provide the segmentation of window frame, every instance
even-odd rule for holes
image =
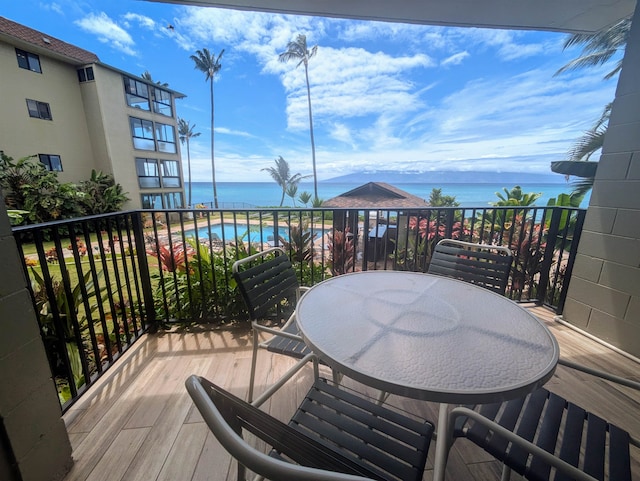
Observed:
[[[162,186],[166,188],[178,188],[182,187],[180,172],[179,162],[176,160],[164,159],[160,159],[160,169],[162,177]],[[176,172],[171,172],[174,168]]]
[[[177,153],[176,139],[174,125],[166,124],[158,122],[154,122],[154,134],[156,137],[156,147],[159,152],[168,153]],[[168,150],[165,146],[168,146],[172,148],[172,150]],[[171,137],[170,139],[167,137]]]
[[[38,154],[38,159],[45,167],[48,171],[57,172],[63,172],[62,162],[60,155],[54,154]],[[58,161],[54,164],[54,161]]]
[[[136,117],[129,117],[130,123],[130,129],[134,148],[140,150],[148,150],[155,151],[156,149],[155,134],[155,129],[153,121]],[[136,135],[136,128],[143,134],[149,134],[147,135]],[[146,124],[150,125],[149,129],[145,128]],[[146,148],[147,145],[152,145],[152,148]]]
[[[138,184],[141,189],[154,188],[161,188],[161,181],[160,168],[157,159],[149,158],[137,157],[135,158],[136,168],[136,172],[138,180]],[[154,166],[155,174],[156,175],[148,175],[153,173],[148,171],[147,166]],[[143,179],[155,179],[155,181],[151,181],[154,185],[150,185]]]
[[[140,195],[142,209],[147,209],[156,210],[162,208],[163,197],[161,193],[145,193]],[[159,206],[158,204],[159,199]]]
[[[79,82],[82,83],[91,81],[95,81],[95,77],[92,66],[87,66],[89,67],[84,67],[77,69],[77,73]]]
[[[42,74],[42,66],[40,60],[39,55],[17,48],[15,48],[16,56],[19,67],[23,69]],[[21,62],[21,58],[23,59]]]
[[[174,191],[170,192],[162,192],[162,203],[164,209],[178,209],[184,207],[184,203],[183,196],[181,191]]]
[[[33,99],[26,99],[27,106],[29,115],[32,118],[36,118],[44,120],[53,120],[51,110],[49,103],[45,102],[38,101]]]
[[[169,117],[173,117],[172,97],[171,93],[164,89],[157,87],[153,87],[152,94],[153,112]],[[165,99],[162,94],[166,94],[167,98]],[[157,93],[161,93],[160,97]]]
[[[127,76],[123,76],[126,102],[129,107],[145,111],[151,111],[150,92],[150,86],[143,82]],[[133,99],[140,99],[140,102],[134,102]],[[140,90],[145,90],[144,93]]]

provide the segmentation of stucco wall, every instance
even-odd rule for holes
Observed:
[[[52,481],[61,479],[71,466],[71,447],[64,423],[61,418],[61,410],[39,331],[37,320],[33,307],[4,205],[4,199],[0,196],[0,292],[0,384],[0,419],[6,432],[5,442],[1,443],[4,454],[3,458],[16,461],[21,481]]]
[[[70,182],[89,178],[93,164],[93,155],[85,118],[85,112],[75,67],[48,57],[40,55],[42,74],[18,67],[14,46],[0,42],[0,90],[3,94],[0,109],[0,149],[16,160],[25,156],[37,154],[52,154],[61,156],[63,171],[57,174],[61,182]],[[46,120],[30,117],[27,108],[26,99],[49,103],[53,120]]]
[[[600,160],[571,283],[563,316],[565,320],[640,358],[640,81],[640,9],[636,9],[631,34],[627,46],[602,155]]]

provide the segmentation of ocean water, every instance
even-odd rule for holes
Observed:
[[[499,201],[496,192],[504,193],[502,188],[512,189],[515,185],[461,183],[455,184],[396,183],[395,186],[421,198],[428,199],[433,188],[442,188],[442,195],[455,196],[462,207],[487,207],[489,203]],[[281,191],[276,182],[218,182],[217,186],[219,207],[226,208],[272,207],[280,205]],[[550,198],[554,198],[563,193],[570,193],[572,189],[571,185],[563,183],[543,184],[531,184],[521,183],[521,187],[524,193],[542,193],[541,197],[536,201],[536,206],[544,206]],[[358,187],[362,183],[344,183],[318,182],[318,194],[321,199],[327,200]],[[213,191],[211,183],[201,182],[193,182],[192,204],[213,202]],[[313,194],[313,183],[299,183],[298,196],[302,191],[307,191]],[[293,203],[290,197],[285,196],[283,207],[293,207]],[[582,202],[581,207],[586,208],[589,201],[590,192]],[[185,182],[185,201],[188,201],[188,187]],[[300,207],[300,203],[296,199],[296,206]]]

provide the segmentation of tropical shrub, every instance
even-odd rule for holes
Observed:
[[[46,281],[32,266],[31,271],[31,281],[36,309],[50,365],[56,380],[60,401],[64,403],[72,397],[68,382],[64,356],[65,349],[71,369],[75,388],[79,388],[86,383],[82,367],[81,353],[86,352],[84,338],[87,334],[88,326],[87,305],[90,313],[96,311],[99,307],[95,301],[97,294],[107,288],[103,287],[97,291],[93,279],[93,272],[87,272],[74,287],[70,285],[68,273],[62,271],[63,280],[58,280],[52,277],[49,283],[53,296],[49,295]],[[95,363],[100,361],[87,356],[94,364],[89,366],[90,371],[95,370]],[[78,342],[77,334],[81,336],[82,341]],[[98,274],[98,278],[103,275],[101,270]],[[70,288],[65,290],[65,284]]]
[[[124,203],[129,200],[120,184],[115,183],[113,176],[92,169],[90,180],[81,181],[78,186],[80,191],[85,194],[81,197],[81,202],[85,215],[94,215],[120,211]]]
[[[391,254],[398,270],[417,271],[426,272],[436,243],[443,238],[448,238],[466,240],[469,236],[469,230],[464,220],[454,220],[449,228],[447,217],[443,211],[434,211],[425,216],[409,216],[406,227],[400,230],[395,253]],[[394,238],[391,242],[396,242]]]
[[[147,252],[158,259],[163,271],[151,276],[155,282],[154,303],[157,319],[176,320],[189,323],[199,321],[227,320],[236,319],[243,315],[245,307],[236,283],[232,276],[230,259],[240,259],[256,252],[250,247],[246,247],[242,242],[224,247],[224,251],[213,251],[207,246],[189,237],[186,244],[174,244],[170,250],[165,244]]]
[[[353,271],[355,264],[355,249],[353,237],[348,226],[344,231],[335,229],[327,235],[328,239],[329,257],[330,255],[329,264],[333,275],[339,275]]]
[[[35,156],[24,157],[15,162],[11,156],[0,154],[0,189],[4,195],[6,207],[13,211],[16,221],[21,218],[32,223],[39,223],[61,219],[66,219],[89,215],[118,211],[128,199],[119,184],[115,183],[111,175],[101,173],[94,170],[89,180],[83,181],[77,185],[72,183],[60,183],[55,172],[48,171],[42,163],[34,161]],[[19,218],[14,214],[18,211]]]
[[[44,222],[64,218],[70,218],[82,215],[81,200],[84,194],[78,191],[75,185],[68,183],[61,184],[58,180],[56,174],[47,170],[42,163],[31,161],[35,156],[24,157],[14,162],[12,158],[2,153],[0,160],[0,188],[3,192],[7,208],[23,210],[29,213],[24,215],[31,222]]]

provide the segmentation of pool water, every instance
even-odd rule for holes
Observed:
[[[243,241],[248,241],[252,243],[274,241],[275,227],[271,226],[252,225],[249,234],[247,224],[235,224],[226,223],[211,225],[209,230],[206,225],[198,229],[198,238],[208,240],[224,240],[226,242],[232,241],[239,237]],[[277,235],[285,240],[288,240],[288,228],[284,227],[279,227]],[[195,229],[191,229],[184,232],[186,237],[196,238],[196,234]]]

